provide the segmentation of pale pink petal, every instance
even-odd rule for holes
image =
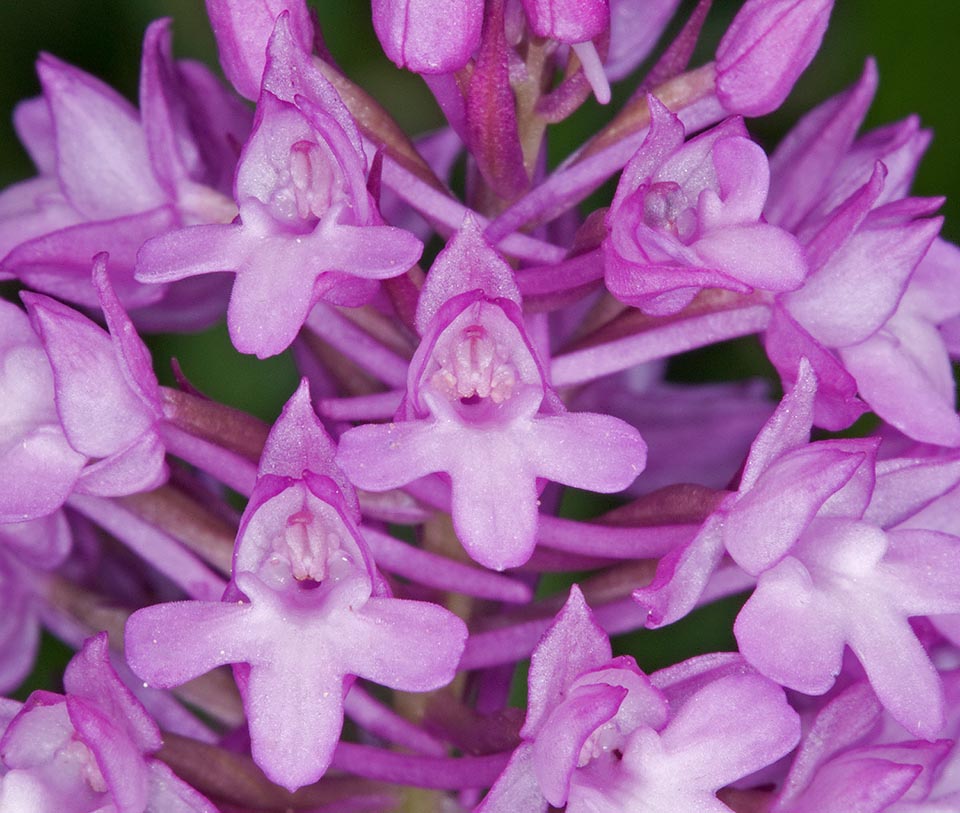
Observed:
[[[566,413],[558,416],[542,416],[533,420],[528,432],[517,435],[516,442],[522,453],[538,476],[575,487],[605,493],[620,491],[629,486],[643,469],[646,462],[646,445],[636,429],[623,421],[610,416],[591,413]]]
[[[843,628],[820,597],[807,569],[794,557],[788,557],[760,576],[756,589],[739,614],[733,628],[741,653],[759,671],[782,685],[810,694],[822,694],[830,688],[840,670],[845,640]]]
[[[544,635],[531,658],[527,714],[522,736],[530,738],[537,734],[549,714],[564,698],[569,688],[579,676],[604,664],[612,658],[609,639],[596,623],[579,587],[574,585],[564,606]]]
[[[793,236],[777,227],[762,223],[730,226],[706,235],[692,245],[693,250],[702,258],[703,263],[719,269],[729,276],[754,288],[779,292],[796,290],[803,282],[808,271],[802,248]]]
[[[344,669],[350,673],[402,691],[420,692],[438,689],[448,684],[455,675],[467,636],[466,625],[454,614],[442,607],[426,602],[374,597],[370,599],[359,612],[353,613],[340,634],[356,643],[341,654]]]
[[[856,379],[858,388],[862,396],[878,415],[914,439],[946,446],[960,446],[960,421],[955,410],[952,395],[948,401],[932,383],[913,356],[896,337],[881,330],[862,343],[844,348],[839,352],[844,364]]]
[[[53,118],[57,147],[57,172],[67,198],[78,210],[91,219],[106,219],[155,208],[166,203],[165,195],[151,172],[145,139],[136,110],[115,91],[87,74],[45,54],[38,64],[38,71]]]

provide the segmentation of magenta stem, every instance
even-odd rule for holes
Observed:
[[[378,701],[354,683],[344,700],[344,713],[366,730],[391,743],[409,748],[422,754],[441,757],[446,755],[447,750],[444,744],[413,723]]]
[[[642,364],[722,341],[759,332],[765,329],[769,321],[770,308],[762,303],[748,306],[713,312],[702,315],[669,321],[660,326],[605,343],[570,352],[554,358],[551,365],[551,380],[555,387],[574,386]]]
[[[372,421],[389,419],[394,416],[398,409],[405,393],[404,389],[396,389],[386,392],[352,397],[330,398],[319,399],[316,404],[318,414],[330,420],[341,421]]]
[[[623,559],[636,559],[660,557],[677,546],[691,540],[700,526],[699,524],[683,524],[656,526],[620,526],[602,525],[559,518],[540,514],[537,531],[537,543],[551,549],[588,556]]]
[[[375,339],[349,319],[340,314],[336,309],[319,303],[312,310],[304,323],[315,334],[369,373],[394,388],[404,388],[406,384],[408,361]]]
[[[397,163],[388,159],[384,161],[382,179],[387,187],[430,221],[444,227],[452,233],[460,228],[465,217],[470,213],[482,226],[488,223],[488,219],[446,194],[429,185]],[[521,233],[504,232],[496,242],[498,248],[517,259],[540,265],[561,261],[566,253],[566,249]]]
[[[160,429],[167,451],[211,475],[242,495],[249,496],[255,484],[257,473],[257,466],[245,457],[230,451],[210,442],[193,436],[175,426],[164,424]]]
[[[341,742],[334,753],[331,767],[363,777],[408,786],[441,789],[455,789],[482,788],[491,786],[503,770],[512,755],[508,752],[474,757],[467,756],[456,758],[424,756],[402,754],[373,747]]]
[[[74,493],[68,500],[68,505],[113,535],[141,558],[182,588],[187,595],[197,600],[218,601],[226,588],[226,581],[212,571],[195,556],[180,545],[177,541],[117,503],[107,499]]]
[[[362,532],[372,551],[377,565],[387,571],[427,586],[492,600],[523,604],[531,600],[532,592],[528,586],[514,579],[453,560],[407,544],[387,534],[368,527],[363,527]]]

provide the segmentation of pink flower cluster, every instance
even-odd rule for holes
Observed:
[[[913,119],[861,133],[878,80],[871,61],[853,87],[806,113],[768,156],[745,120],[777,109],[819,49],[832,0],[746,0],[706,65],[688,66],[711,2],[703,0],[663,43],[678,0],[371,0],[373,25],[387,57],[424,80],[448,122],[441,132],[411,137],[336,65],[304,0],[206,0],[227,85],[201,64],[172,58],[170,21],[151,24],[144,39],[139,108],[84,71],[44,55],[37,63],[43,94],[18,105],[13,120],[38,174],[0,193],[0,278],[15,282],[21,303],[0,300],[0,690],[13,693],[35,666],[43,628],[76,650],[59,687],[0,702],[0,812],[426,811],[617,813],[936,813],[960,808],[960,436],[951,359],[960,356],[960,250],[940,237],[942,199],[911,196],[911,182],[930,137]],[[178,387],[160,386],[144,335],[201,329],[224,317],[235,349],[262,359],[291,350],[303,379],[272,426],[203,395],[177,369]],[[616,635],[669,625],[725,597],[738,597],[733,651],[708,651],[647,673]],[[672,358],[737,337],[757,342],[782,384],[782,399],[768,382],[680,385],[667,377]],[[632,95],[596,134],[551,170],[544,155],[549,130],[592,97],[604,105],[629,76]],[[583,213],[577,206],[611,178],[618,182],[609,206]]]

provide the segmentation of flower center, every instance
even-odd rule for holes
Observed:
[[[85,782],[94,793],[101,794],[109,791],[108,785],[100,770],[95,757],[87,745],[78,739],[73,739],[59,751],[58,758],[61,762],[60,769],[65,770],[67,765],[73,766],[76,771],[76,775]]]
[[[348,571],[352,572],[364,567],[354,539],[336,509],[308,491],[302,482],[290,487],[259,507],[252,517],[239,543],[235,565],[237,569],[255,572],[262,581],[273,589],[284,589],[292,583],[307,591],[323,584],[337,582]]]
[[[645,192],[643,198],[643,222],[648,226],[658,231],[672,234],[683,240],[687,239],[694,231],[696,224],[696,215],[682,187],[674,181],[653,183]]]
[[[283,538],[288,561],[294,578],[298,581],[320,583],[328,576],[327,563],[330,553],[340,547],[340,536],[324,522],[317,522],[310,509],[304,509],[288,516],[284,531]]]
[[[509,353],[499,346],[496,340],[481,324],[471,324],[460,332],[459,336],[438,349],[435,359],[440,366],[429,379],[432,387],[452,400],[457,399],[467,404],[478,399],[489,399],[495,404],[500,404],[508,400],[513,395],[519,376]]]
[[[583,767],[595,760],[603,758],[621,759],[627,737],[621,729],[617,717],[605,723],[593,731],[589,736],[582,747],[578,759],[577,767]]]
[[[319,219],[326,213],[333,203],[336,174],[326,151],[314,142],[303,140],[292,144],[290,152],[290,174],[295,202],[299,216],[304,219],[314,217]]]

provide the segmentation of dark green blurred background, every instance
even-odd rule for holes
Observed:
[[[916,183],[917,194],[953,196],[944,209],[948,219],[943,233],[954,241],[960,240],[960,117],[953,82],[960,80],[960,52],[954,43],[960,30],[960,4],[949,0],[837,0],[831,27],[822,50],[781,112],[751,125],[768,148],[801,112],[857,79],[867,54],[878,57],[882,84],[867,124],[874,126],[917,112],[936,135]],[[16,101],[39,91],[32,65],[38,51],[47,50],[107,80],[132,99],[136,94],[140,42],[145,26],[156,17],[171,16],[175,21],[175,50],[179,56],[198,58],[213,64],[216,55],[201,0],[0,0],[0,29],[6,36],[0,55],[0,185],[28,177],[33,171],[10,126],[10,113]],[[372,93],[413,133],[436,127],[442,119],[417,77],[397,71],[378,51],[373,37],[368,3],[361,0],[313,0],[331,52],[356,81]],[[222,329],[210,332],[201,344],[188,337],[179,337],[154,345],[160,368],[166,368],[165,356],[179,355],[189,376],[212,395],[269,418],[294,388],[295,374],[288,357],[263,364],[233,353]],[[588,134],[607,113],[594,104],[562,126],[550,154],[561,155]],[[716,0],[700,60],[707,60],[741,0]],[[680,10],[688,12],[694,0],[687,0]]]

